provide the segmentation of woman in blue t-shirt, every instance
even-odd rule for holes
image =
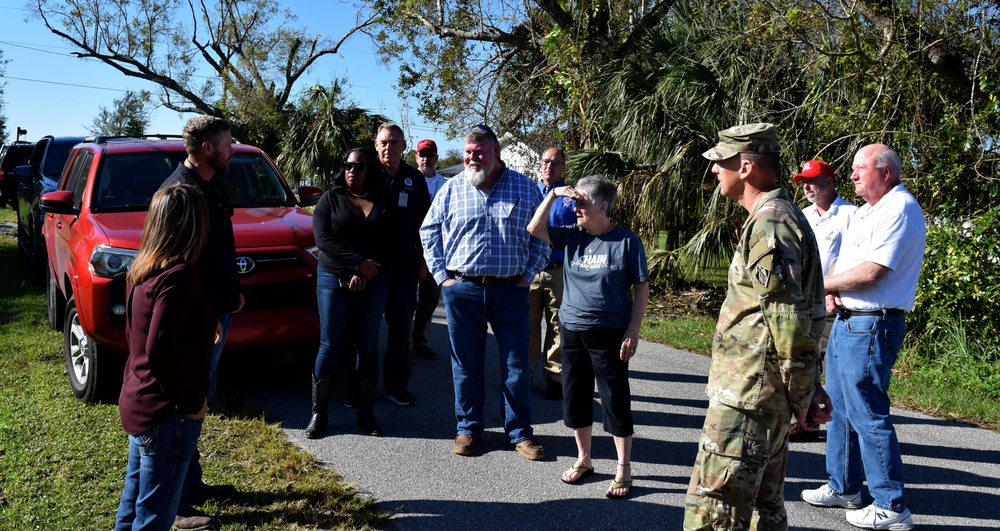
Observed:
[[[618,459],[615,477],[605,495],[610,498],[622,498],[628,494],[632,485],[630,463],[633,429],[627,362],[636,352],[640,327],[649,297],[649,278],[644,250],[640,239],[634,233],[611,223],[609,213],[617,193],[616,186],[603,176],[588,176],[580,180],[575,187],[554,188],[539,207],[528,227],[532,235],[565,252],[563,300],[559,312],[563,365],[562,370],[564,423],[573,430],[578,449],[578,457],[574,465],[563,473],[561,479],[567,484],[575,484],[594,473],[590,451],[593,419],[592,395],[596,378],[604,416],[604,429],[613,435]],[[549,210],[557,197],[568,197],[576,201],[577,226],[564,227],[547,226]]]

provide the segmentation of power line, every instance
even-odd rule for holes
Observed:
[[[42,80],[9,76],[3,76],[2,79],[6,79],[48,84],[85,88],[110,91],[123,92],[128,92],[128,89],[123,89],[103,87],[79,84],[60,82],[48,80]]]

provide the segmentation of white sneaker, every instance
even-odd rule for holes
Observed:
[[[861,509],[846,512],[846,520],[856,527],[873,530],[908,531],[913,529],[910,509],[904,508],[902,512],[895,512],[890,510],[877,508],[873,504]]]
[[[840,507],[850,509],[858,509],[862,507],[862,497],[860,492],[850,495],[842,495],[834,493],[827,483],[816,489],[802,491],[801,498],[808,503],[814,506],[823,507]]]

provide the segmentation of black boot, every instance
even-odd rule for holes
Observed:
[[[330,397],[330,391],[332,380],[332,376],[326,376],[317,380],[314,374],[312,377],[312,413],[309,424],[306,428],[305,433],[306,437],[312,439],[318,438],[327,427],[328,417],[328,409]]]
[[[376,381],[365,378],[361,378],[359,383],[357,404],[358,408],[357,419],[357,425],[363,432],[373,436],[382,436],[382,429],[376,420],[373,413],[376,385]]]

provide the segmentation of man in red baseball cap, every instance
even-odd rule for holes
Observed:
[[[817,160],[808,160],[804,164],[801,172],[792,178],[793,182],[802,184],[805,197],[812,204],[802,209],[815,235],[819,249],[823,272],[825,276],[839,255],[843,237],[849,226],[852,214],[857,210],[857,206],[841,198],[835,188],[835,174],[833,169],[828,163]],[[800,430],[794,423],[789,432],[791,441],[799,442],[819,439],[819,431]],[[828,314],[826,326],[818,343],[818,352],[824,357],[835,314]]]
[[[431,360],[437,359],[437,354],[429,345],[429,330],[434,311],[438,305],[440,296],[440,288],[431,274],[427,274],[420,282],[418,287],[416,308],[412,332],[412,340],[411,361],[415,361],[415,357]],[[426,180],[428,190],[431,200],[448,179],[436,171],[436,167],[439,157],[435,141],[430,139],[422,139],[417,144],[416,161],[418,168]]]

